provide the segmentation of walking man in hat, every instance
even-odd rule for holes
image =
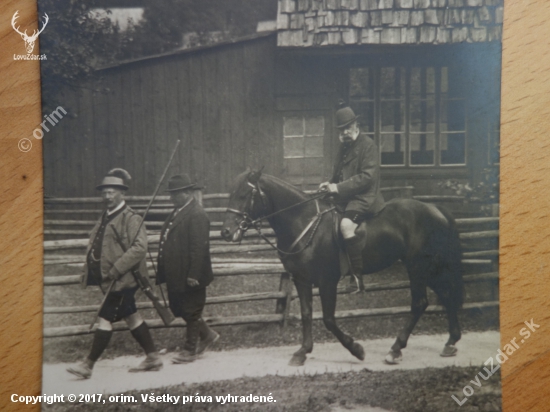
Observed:
[[[195,199],[192,191],[201,188],[191,181],[187,174],[172,176],[169,180],[167,189],[175,208],[162,227],[159,246],[157,284],[166,283],[167,287],[170,308],[176,317],[182,317],[186,323],[186,337],[183,351],[172,360],[176,364],[192,362],[212,345],[219,337],[218,333],[209,328],[202,318],[202,314],[206,299],[206,288],[211,282],[213,278],[209,247],[209,233],[210,223],[206,213],[200,204]]]
[[[101,193],[106,209],[92,231],[87,250],[87,257],[83,277],[83,286],[96,285],[105,290],[110,282],[115,281],[98,315],[99,325],[95,332],[91,350],[87,358],[81,363],[66,370],[82,379],[87,379],[91,377],[94,365],[108,345],[113,333],[112,323],[122,320],[126,322],[133,336],[147,354],[146,359],[138,366],[129,370],[130,372],[151,371],[160,370],[163,365],[151,336],[147,325],[137,311],[134,296],[138,288],[132,272],[138,265],[142,275],[147,273],[146,261],[147,239],[145,227],[141,223],[142,217],[125,204],[124,195],[128,188],[127,183],[132,177],[123,169],[112,169],[97,188]]]
[[[359,290],[363,290],[362,281],[363,260],[362,253],[362,241],[356,236],[355,231],[359,224],[368,218],[374,216],[384,208],[384,200],[380,192],[379,151],[373,140],[360,132],[357,120],[358,118],[350,107],[341,107],[335,114],[340,143],[333,175],[330,181],[322,183],[319,188],[335,195],[337,201],[344,212],[340,225],[340,230],[343,236],[353,275],[357,283]]]

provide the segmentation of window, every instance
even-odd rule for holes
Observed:
[[[446,67],[364,67],[350,69],[350,103],[356,114],[362,116],[360,120],[362,131],[372,137],[379,144],[381,166],[401,167],[453,166],[466,164],[466,127],[465,102],[463,98],[449,90],[449,75]]]
[[[307,184],[313,182],[318,183],[324,172],[323,168],[325,124],[324,117],[320,116],[300,116],[296,117],[283,117],[283,127],[284,143],[283,145],[285,174],[293,184]]]

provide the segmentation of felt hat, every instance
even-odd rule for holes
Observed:
[[[125,190],[129,188],[128,184],[131,179],[131,175],[125,170],[120,168],[116,168],[109,171],[103,179],[100,185],[96,186],[96,189],[101,190],[107,187],[112,187]]]
[[[335,114],[336,120],[336,128],[343,128],[349,125],[355,121],[360,117],[358,115],[357,117],[351,107],[347,106],[341,108],[337,110]]]
[[[190,178],[187,174],[183,174],[179,175],[175,175],[169,178],[167,192],[172,192],[181,191],[189,189],[202,189],[202,187],[197,185],[197,184],[192,182]]]

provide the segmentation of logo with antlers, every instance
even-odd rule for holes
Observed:
[[[19,26],[16,27],[16,21],[18,17],[18,11],[16,11],[12,18],[12,21],[11,21],[13,29],[19,34],[20,34],[22,38],[25,42],[25,46],[28,54],[32,53],[36,41],[41,32],[43,31],[47,24],[49,20],[48,16],[45,12],[42,28],[39,30],[34,30],[33,34],[29,36],[26,31],[22,32],[19,30]]]

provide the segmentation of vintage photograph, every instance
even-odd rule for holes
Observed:
[[[38,0],[40,45],[36,44],[15,13],[11,25],[25,40],[27,55],[39,55],[41,64],[43,122],[33,131],[33,138],[42,140],[44,157],[44,305],[43,394],[63,396],[60,402],[43,402],[43,411],[218,411],[351,411],[384,412],[501,411],[500,367],[539,327],[528,321],[515,339],[502,347],[499,330],[499,186],[500,98],[503,0],[135,0]],[[32,150],[32,139],[21,139],[20,151]]]

